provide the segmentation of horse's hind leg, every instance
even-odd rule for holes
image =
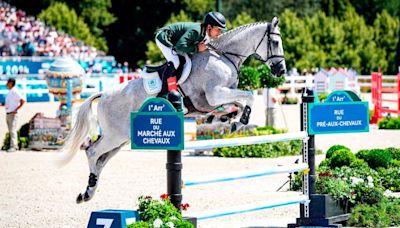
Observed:
[[[90,173],[87,187],[84,193],[80,193],[77,198],[75,202],[79,203],[90,200],[94,196],[96,188],[98,183],[98,179],[103,167],[107,163],[109,159],[117,153],[124,144],[123,142],[117,143],[111,139],[103,135],[92,145],[86,150],[86,154],[88,159]]]

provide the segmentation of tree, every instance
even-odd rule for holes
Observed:
[[[73,36],[89,45],[95,45],[96,41],[95,37],[91,34],[89,28],[82,18],[78,17],[75,10],[71,9],[64,3],[54,3],[40,13],[38,17],[48,25],[54,26],[55,28],[64,32],[72,36]]]
[[[399,19],[390,16],[388,12],[385,9],[382,13],[378,14],[374,22],[374,38],[378,47],[382,50],[380,58],[381,58],[388,62],[384,65],[378,65],[381,67],[381,71],[390,74],[395,74],[398,72],[396,60],[396,53],[397,47],[399,40],[398,41],[399,28],[400,24]]]
[[[103,34],[103,28],[108,26],[116,21],[116,17],[111,13],[107,10],[111,7],[111,0],[82,0],[79,5],[81,11],[80,16],[84,18],[84,20],[88,25],[92,34],[97,37],[101,37]],[[100,38],[101,42],[99,42],[103,50],[106,49],[106,41],[104,38]]]
[[[317,44],[313,42],[312,35],[310,29],[306,24],[305,21],[298,17],[297,14],[290,10],[285,10],[280,16],[280,26],[283,45],[285,55],[286,65],[288,69],[295,67],[299,69],[307,69],[317,66],[321,66],[325,65],[326,59],[325,54],[322,49],[318,48]]]
[[[381,49],[377,47],[376,43],[374,40],[374,32],[373,28],[367,25],[365,19],[357,13],[353,7],[348,7],[341,19],[341,26],[344,33],[344,42],[341,51],[340,65],[344,67],[351,67],[362,74],[370,74],[370,72],[377,69],[379,65],[383,67],[387,67],[387,61],[382,55],[383,53]]]

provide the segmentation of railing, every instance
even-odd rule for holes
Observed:
[[[314,86],[314,78],[313,74],[308,76],[287,76],[286,78],[286,82],[278,88],[288,91],[290,95],[299,94],[301,90],[305,87],[309,87],[313,88]],[[371,75],[359,75],[358,77],[357,75],[357,79],[358,87],[359,85],[361,91],[369,91],[371,88]],[[384,83],[383,81],[383,86],[391,87],[396,86],[396,82],[397,78],[396,75],[384,75],[383,77]]]

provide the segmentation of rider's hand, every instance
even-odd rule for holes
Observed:
[[[205,43],[204,42],[200,42],[200,44],[199,42],[197,46],[198,48],[198,52],[204,52],[207,48]]]

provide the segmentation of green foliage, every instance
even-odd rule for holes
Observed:
[[[243,146],[227,147],[217,148],[213,149],[213,155],[223,157],[260,157],[264,158],[284,156],[297,155],[301,153],[302,140],[290,140],[292,141],[270,143],[266,144],[247,145]],[[271,128],[263,127],[262,128],[258,128],[254,131],[253,135],[265,135],[277,133],[282,133],[282,131],[276,130],[268,130]],[[248,132],[243,134],[236,134],[226,135],[222,138],[235,138],[246,137],[250,135]]]
[[[330,94],[326,93],[319,93],[318,96],[319,101],[321,102],[325,101],[325,100],[328,96]]]
[[[278,77],[273,76],[269,67],[270,66],[264,65],[266,64],[262,64],[257,67],[258,72],[260,73],[259,77],[260,83],[260,87],[263,88],[275,88],[281,85],[285,82],[286,78],[284,76]]]
[[[356,157],[350,150],[346,149],[339,149],[334,152],[330,158],[330,167],[333,168],[345,166],[348,166],[356,160]]]
[[[243,11],[244,12],[240,12],[232,22],[227,21],[227,28],[229,29],[233,29],[240,26],[248,24],[254,23],[257,21],[253,18],[247,13]]]
[[[392,158],[397,160],[400,161],[400,149],[398,148],[392,147],[388,147],[390,148],[386,148],[385,150],[390,153]]]
[[[361,204],[356,206],[353,210],[350,218],[348,222],[347,221],[347,225],[359,227],[368,227],[372,228],[379,227],[386,227],[390,226],[390,217],[387,213],[383,205],[375,205],[371,206],[366,204]]]
[[[369,167],[375,169],[379,167],[388,168],[392,161],[392,157],[390,152],[386,150],[382,149],[373,149],[367,151],[363,150],[358,152],[357,155],[358,158],[362,159],[368,163]]]
[[[215,11],[215,1],[213,0],[183,0],[186,6],[186,11],[190,13],[193,18],[199,21],[202,21],[205,15],[210,11]]]
[[[158,225],[157,227],[163,228],[176,227],[189,228],[194,227],[190,222],[183,220],[180,211],[171,203],[169,198],[163,195],[161,200],[152,199],[151,197],[147,196],[148,197],[141,196],[139,197],[138,210],[141,222],[130,224],[132,225],[126,226],[129,228],[140,228],[155,227],[157,223]]]
[[[27,124],[22,125],[20,129],[19,129],[17,133],[18,137],[18,147],[19,149],[28,148],[29,144],[29,123],[25,123]],[[1,149],[2,150],[8,150],[10,147],[10,134],[7,132],[5,135]]]
[[[364,159],[357,159],[359,158],[355,159],[352,163],[351,161],[350,167],[352,168],[359,169],[367,169],[369,168],[368,163],[363,160]]]
[[[245,66],[241,68],[239,75],[239,82],[238,87],[239,89],[248,90],[254,90],[258,88],[259,88],[259,82],[260,72],[256,69],[252,67],[246,66]]]
[[[88,26],[80,16],[79,18],[74,9],[70,9],[65,3],[56,2],[44,10],[38,15],[39,19],[43,21],[48,25],[54,26],[58,30],[60,30],[72,36],[73,36],[89,45],[91,45],[103,50],[107,51],[104,45],[105,40],[100,38],[98,39],[92,35]]]
[[[381,179],[381,183],[384,188],[394,192],[400,192],[400,167],[398,166],[394,167],[384,168],[379,168],[378,171]]]
[[[101,28],[108,26],[116,21],[116,17],[108,11],[112,4],[111,0],[84,0],[79,2],[80,6],[81,12],[80,16],[84,18],[84,20],[88,25],[92,34],[97,37],[103,35],[103,29]]]
[[[380,120],[379,119],[378,125],[379,129],[400,129],[400,117],[395,118],[393,117],[387,117]]]
[[[326,154],[326,158],[331,158],[333,154],[334,153],[338,150],[342,149],[346,149],[350,151],[351,150],[347,147],[342,145],[334,145],[332,146],[327,150]]]

